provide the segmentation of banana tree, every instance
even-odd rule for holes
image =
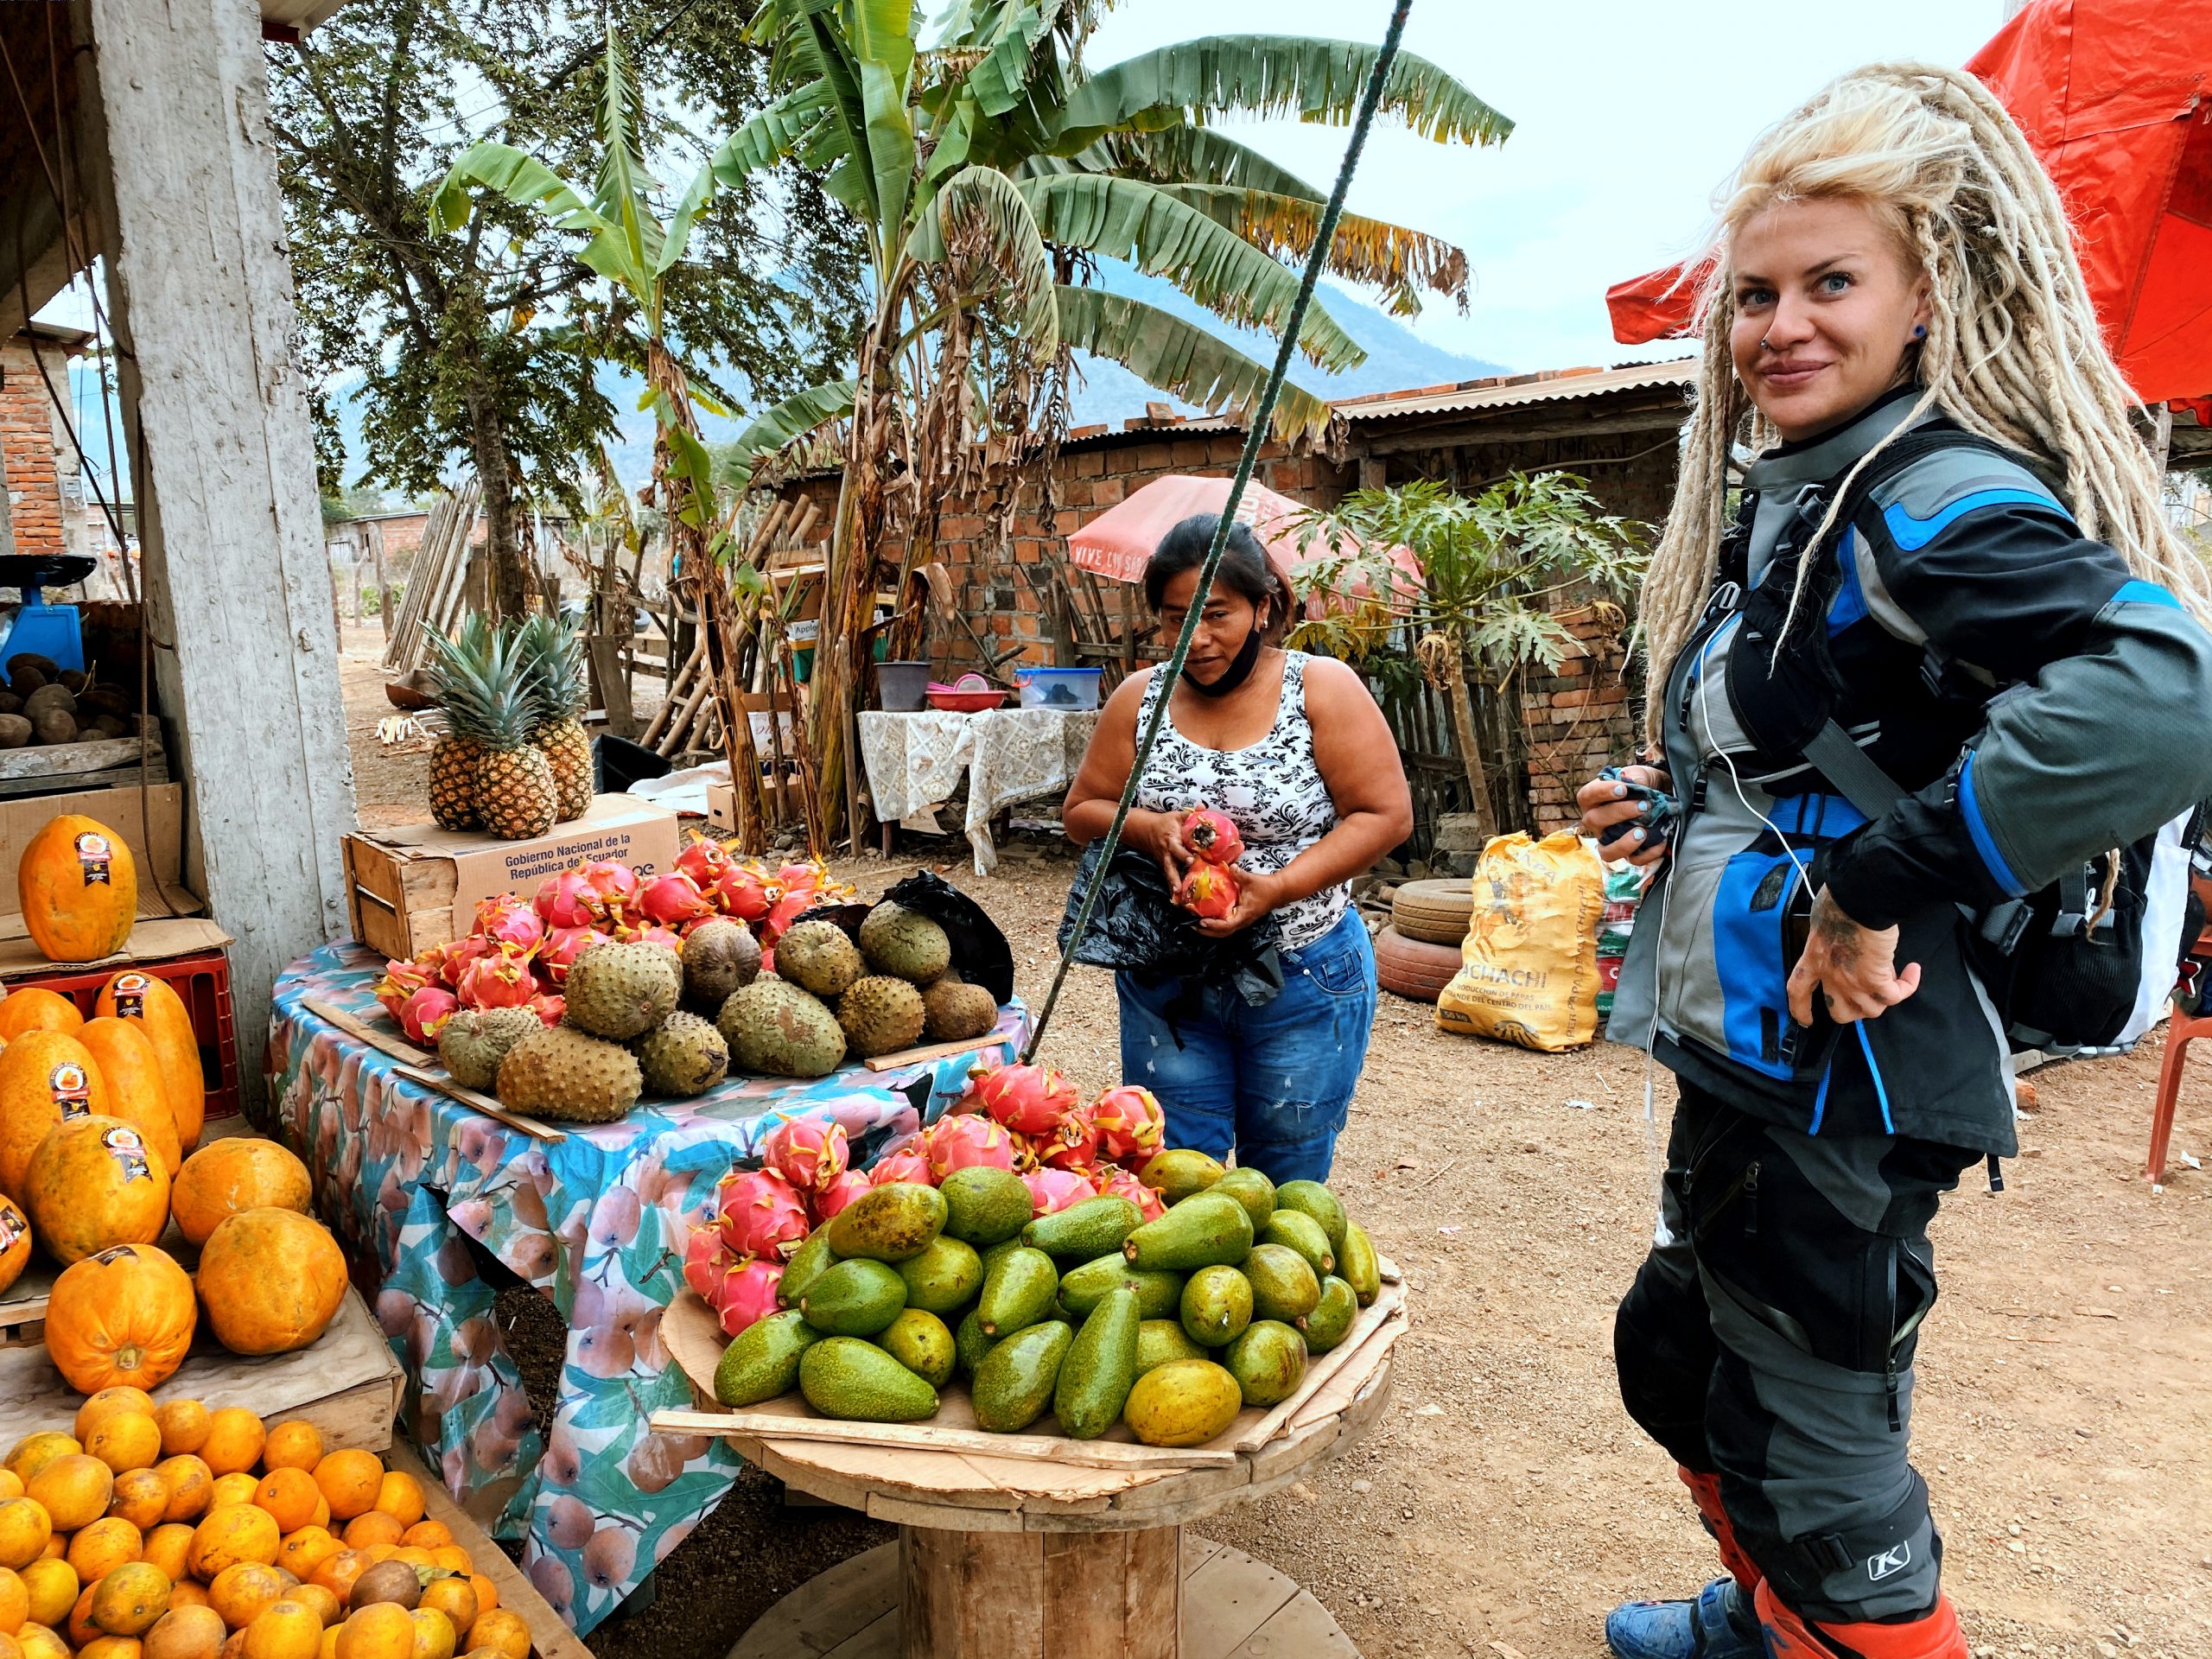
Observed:
[[[849,723],[868,662],[875,594],[929,559],[941,505],[954,491],[1012,506],[1014,474],[1051,449],[1063,423],[1074,350],[1119,361],[1151,385],[1211,410],[1250,408],[1268,368],[1217,335],[1155,307],[1090,286],[1098,261],[1116,260],[1165,278],[1224,321],[1270,331],[1284,326],[1323,214],[1325,194],[1207,124],[1220,114],[1282,115],[1348,125],[1376,52],[1367,45],[1298,37],[1235,35],[1187,41],[1089,73],[1081,55],[1102,0],[955,0],[926,46],[913,0],[765,0],[748,28],[772,48],[773,103],[723,142],[709,166],[725,185],[790,161],[827,170],[826,188],[861,224],[872,262],[873,309],[857,333],[853,372],[761,410],[731,449],[740,478],[827,427],[838,428],[844,462],[810,709],[826,804],[836,808]],[[1423,289],[1465,303],[1468,266],[1461,251],[1434,235],[1346,213],[1328,249],[1332,273],[1380,290],[1401,314],[1417,309]],[[1433,64],[1402,53],[1385,87],[1382,111],[1438,143],[1500,142],[1511,124]],[[1321,302],[1306,310],[1298,349],[1324,371],[1353,366],[1364,353]],[[1328,405],[1296,384],[1285,386],[1274,418],[1278,436],[1311,442],[1326,429]]]

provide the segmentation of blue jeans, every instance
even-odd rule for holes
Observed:
[[[1145,986],[1127,972],[1117,973],[1123,1080],[1151,1089],[1165,1109],[1166,1146],[1194,1147],[1225,1160],[1234,1147],[1238,1165],[1259,1169],[1274,1181],[1326,1179],[1368,1047],[1377,998],[1376,970],[1365,927],[1354,912],[1328,934],[1301,950],[1281,952],[1285,986],[1269,1004],[1253,1008],[1231,988],[1167,980]]]

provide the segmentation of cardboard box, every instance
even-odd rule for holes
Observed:
[[[354,937],[391,958],[403,958],[467,932],[480,899],[507,892],[528,899],[545,877],[574,865],[597,860],[618,860],[649,874],[672,868],[680,846],[677,816],[669,809],[627,794],[597,795],[585,814],[542,837],[509,842],[478,833],[448,831],[429,823],[348,836],[344,847],[350,919]]]
[[[233,937],[204,917],[146,918],[143,911],[122,950],[90,964],[59,963],[46,957],[22,930],[20,916],[9,918],[14,925],[13,934],[0,938],[0,982],[66,969],[118,970],[134,963],[156,962],[213,949],[226,949]],[[180,902],[199,902],[196,896],[172,887],[172,891]]]
[[[162,917],[173,909],[200,908],[196,896],[185,893],[181,885],[182,785],[169,783],[149,785],[143,814],[137,787],[118,787],[60,795],[0,799],[0,938],[24,937],[18,884],[20,858],[30,841],[53,817],[63,814],[81,814],[104,825],[128,846],[137,865],[140,918]],[[162,906],[154,878],[169,891],[171,906]]]

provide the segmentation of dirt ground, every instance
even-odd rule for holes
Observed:
[[[1644,1250],[1671,1090],[1660,1073],[1656,1128],[1644,1122],[1643,1056],[1615,1046],[1545,1057],[1440,1033],[1428,1007],[1385,996],[1332,1185],[1406,1273],[1415,1296],[1389,1416],[1362,1444],[1287,1492],[1211,1520],[1200,1529],[1294,1576],[1324,1603],[1368,1659],[1583,1659],[1603,1653],[1603,1613],[1632,1595],[1688,1593],[1718,1568],[1684,1490],[1619,1407],[1609,1350],[1612,1308]],[[2160,1052],[2156,1036],[2127,1058],[2044,1069],[2001,1196],[1972,1173],[1933,1230],[1944,1294],[1920,1342],[1915,1440],[1946,1543],[1946,1577],[1976,1656],[2212,1656],[2212,1175],[2185,1165],[2183,1151],[2212,1158],[2212,1108],[2203,1083],[2185,1093],[2169,1181],[2156,1191],[2139,1177]],[[604,1624],[589,1643],[606,1659],[715,1659],[772,1600],[890,1530],[846,1511],[785,1505],[774,1482],[751,1476],[655,1576],[653,1601]],[[1041,999],[1071,865],[1053,847],[1018,842],[995,878],[979,880],[950,842],[930,862],[988,906],[1014,942],[1022,995]],[[378,752],[373,723],[385,709],[372,662],[352,658],[346,679],[364,823],[420,817],[423,758]],[[1072,974],[1044,1054],[1094,1090],[1117,1071],[1113,989],[1103,972]],[[914,861],[861,859],[843,871],[868,895],[908,873]]]

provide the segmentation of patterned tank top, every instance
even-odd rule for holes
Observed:
[[[1337,810],[1316,762],[1305,690],[1306,652],[1287,650],[1274,724],[1262,739],[1249,747],[1224,753],[1204,747],[1185,738],[1176,727],[1172,708],[1141,778],[1135,805],[1141,810],[1180,814],[1203,805],[1222,810],[1234,820],[1245,843],[1243,867],[1268,874],[1279,872],[1334,828]],[[1339,883],[1274,912],[1282,948],[1294,950],[1313,944],[1333,930],[1349,906],[1350,885]],[[1141,703],[1139,732],[1148,720],[1165,681],[1154,669]]]

